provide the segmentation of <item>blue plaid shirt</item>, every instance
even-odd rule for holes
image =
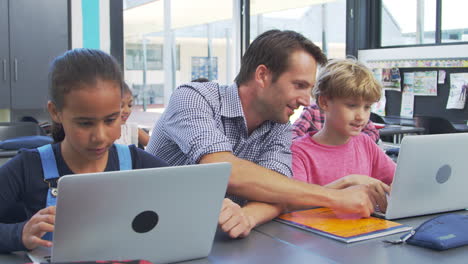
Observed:
[[[238,91],[237,85],[223,86],[213,82],[191,83],[179,86],[173,93],[168,107],[154,127],[151,138],[146,150],[166,161],[171,165],[179,165],[196,164],[204,155],[219,152],[230,152],[239,158],[245,159],[289,177],[292,177],[292,157],[290,149],[292,138],[289,124],[281,124],[270,121],[266,121],[249,135]]]

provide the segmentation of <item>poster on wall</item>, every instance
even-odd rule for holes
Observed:
[[[382,84],[384,89],[391,90],[395,90],[400,91],[401,89],[401,79],[400,72],[398,68],[385,68],[383,69],[382,70]]]
[[[413,86],[415,96],[437,96],[437,71],[424,71],[422,72],[414,72],[414,88]]]
[[[404,73],[404,80],[403,85],[402,96],[401,107],[400,116],[405,117],[413,117],[414,111],[414,74],[415,73],[412,72],[408,73]]]
[[[385,109],[386,101],[385,92],[382,92],[382,95],[379,101],[373,104],[371,108],[371,112],[375,113],[381,116],[385,116]]]
[[[378,82],[382,84],[382,69],[380,68],[376,68],[372,69],[372,72],[374,77]]]
[[[446,75],[446,71],[444,70],[439,70],[438,75],[438,84],[444,84],[445,82]]]
[[[468,73],[455,73],[450,75],[450,89],[446,109],[464,109],[467,95],[468,83]]]

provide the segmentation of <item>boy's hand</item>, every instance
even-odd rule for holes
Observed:
[[[250,232],[253,227],[255,227],[255,219],[251,216],[247,216],[239,205],[233,202],[229,198],[224,198],[222,207],[218,222],[223,231],[227,233],[231,238],[246,237]]]
[[[50,206],[39,211],[25,224],[23,229],[22,236],[22,241],[24,245],[27,249],[31,250],[39,246],[49,247],[53,246],[51,241],[43,240],[42,237],[47,232],[53,232],[54,230],[56,207],[54,206]]]

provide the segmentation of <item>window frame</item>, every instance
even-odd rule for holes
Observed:
[[[347,34],[350,30],[366,32],[369,32],[366,37],[357,39],[357,40],[351,36],[347,42],[347,51],[350,45],[350,54],[357,57],[357,50],[362,49],[398,48],[417,47],[434,46],[457,45],[468,44],[468,41],[448,42],[443,42],[442,37],[442,0],[436,0],[436,15],[435,38],[435,43],[400,45],[392,45],[382,46],[381,40],[382,36],[381,25],[381,14],[382,0],[375,1],[371,0],[348,0],[347,27],[349,22],[354,28],[354,29],[347,30]],[[351,20],[349,8],[359,9],[359,11],[366,10],[365,14],[356,16],[354,20],[358,20],[358,22]]]

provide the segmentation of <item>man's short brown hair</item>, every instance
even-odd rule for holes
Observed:
[[[326,57],[319,47],[301,34],[294,31],[287,30],[283,31],[277,30],[271,30],[263,33],[256,38],[249,46],[242,58],[240,71],[235,79],[236,84],[239,86],[252,79],[252,76],[259,65],[264,65],[272,72],[273,76],[272,82],[275,82],[281,74],[287,70],[289,65],[289,58],[292,53],[299,50],[303,50],[313,56],[317,63],[317,64],[321,65],[325,64],[327,60]]]

